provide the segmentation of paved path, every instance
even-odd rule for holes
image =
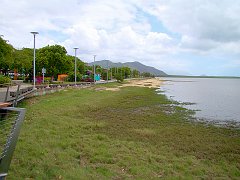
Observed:
[[[7,91],[7,87],[1,87],[0,90],[0,102],[4,102],[5,100],[6,93]],[[10,96],[10,92],[16,92],[18,87],[17,85],[13,85],[15,86],[10,86],[9,88],[8,99],[12,98]],[[20,89],[27,88],[25,87],[30,87],[33,85],[29,84],[24,84],[24,83],[20,85]]]
[[[10,92],[16,92],[18,87],[18,85],[13,85],[9,87],[9,92],[7,96],[7,100],[9,101],[10,100],[14,100],[14,98],[10,96]],[[4,102],[5,100],[7,89],[7,87],[1,87],[0,90],[0,102]],[[23,89],[28,87],[32,87],[32,85],[30,84],[23,83],[20,85],[20,89]],[[97,81],[96,84],[103,84],[117,81],[115,80],[110,80],[108,81]],[[77,82],[80,83],[82,82]],[[83,81],[82,83],[84,83]]]

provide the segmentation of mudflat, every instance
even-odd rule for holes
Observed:
[[[202,179],[238,179],[240,175],[240,133],[239,129],[223,128],[191,121],[192,112],[179,106],[162,95],[158,95],[154,88],[140,87],[123,87],[116,91],[106,91],[105,88],[119,88],[118,82],[84,89],[69,89],[40,97],[31,98],[21,105],[27,109],[26,116],[17,145],[9,173],[8,179],[126,179],[155,179],[159,178]],[[97,88],[102,90],[94,90]]]

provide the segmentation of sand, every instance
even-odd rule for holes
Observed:
[[[156,88],[160,87],[160,86],[162,82],[162,80],[158,78],[151,78],[147,79],[138,79],[130,80],[129,83],[125,84],[122,85],[122,87],[130,86],[145,87],[152,88]]]
[[[161,85],[163,81],[161,79],[157,78],[151,78],[147,79],[133,79],[125,81],[127,82],[126,84],[122,84],[122,85],[116,88],[107,88],[104,90],[113,91],[119,91],[121,87],[142,87],[153,88],[157,88],[161,86],[159,85]]]

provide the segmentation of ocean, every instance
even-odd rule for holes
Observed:
[[[236,78],[162,78],[164,82],[160,89],[170,99],[177,101],[181,103],[186,103],[183,106],[196,112],[195,116],[198,120],[212,122],[216,123],[221,124],[231,123],[239,125],[240,123],[240,79]]]

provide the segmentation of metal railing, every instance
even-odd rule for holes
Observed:
[[[16,145],[20,130],[25,114],[25,109],[21,108],[7,107],[5,108],[1,108],[0,111],[0,180],[3,180],[7,176],[8,170],[10,166],[11,161]]]
[[[0,84],[0,102],[7,102],[11,104],[12,106],[16,106],[18,102],[25,98],[25,96],[26,96],[31,93],[34,92],[33,87],[34,86],[23,86],[20,84],[12,85],[14,84]]]

